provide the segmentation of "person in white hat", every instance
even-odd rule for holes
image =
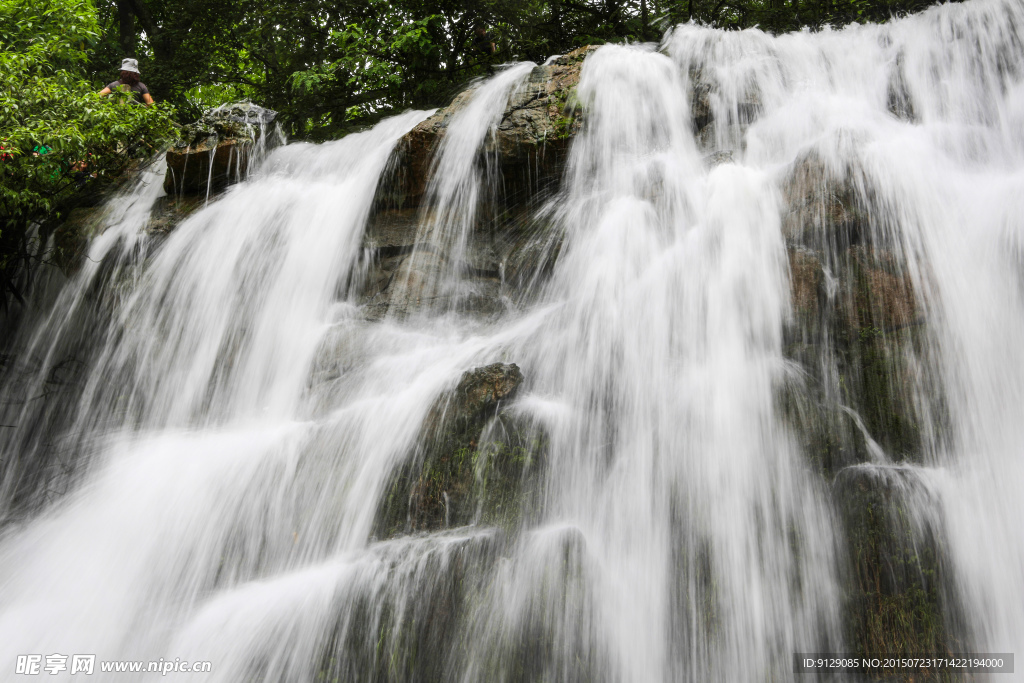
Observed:
[[[132,58],[126,58],[122,61],[119,79],[109,84],[98,94],[105,97],[115,90],[134,93],[137,100],[147,106],[153,105],[154,101],[146,85],[140,81],[140,74],[137,60]]]

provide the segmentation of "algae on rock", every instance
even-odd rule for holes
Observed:
[[[526,511],[525,500],[538,489],[546,444],[544,433],[529,421],[503,405],[513,399],[524,377],[515,364],[496,363],[466,372],[454,389],[437,400],[425,419],[420,438],[409,462],[396,473],[377,516],[376,536],[385,538],[405,533],[435,530],[472,524],[494,525],[509,529],[519,524]]]

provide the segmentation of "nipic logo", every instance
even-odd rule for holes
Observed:
[[[71,674],[93,674],[95,669],[96,655],[92,654],[84,654],[66,655],[56,653],[44,656],[36,654],[17,656],[15,673],[25,675],[38,675],[43,671],[51,675],[67,671]],[[70,671],[67,663],[70,658]]]
[[[17,656],[15,673],[21,675],[39,675],[43,672],[53,675],[67,671],[71,674],[82,674],[91,675],[96,671],[96,654],[85,654],[65,655],[56,653],[46,656],[35,654]],[[159,673],[164,676],[170,673],[209,673],[212,669],[212,663],[208,661],[188,662],[176,657],[173,661],[161,659],[157,661],[100,661],[100,671],[112,673]],[[70,671],[68,663],[70,658]]]
[[[17,655],[16,674],[36,675],[40,673],[42,655]]]
[[[96,655],[73,655],[72,657],[71,674],[80,673],[89,674],[93,674],[96,659]]]

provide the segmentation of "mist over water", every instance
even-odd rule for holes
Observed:
[[[447,124],[416,219],[418,248],[396,275],[398,308],[379,318],[365,314],[357,284],[368,258],[362,239],[403,137],[431,112],[410,112],[333,143],[288,145],[269,152],[251,176],[187,219],[158,245],[145,229],[164,171],[157,163],[109,207],[106,227],[49,312],[21,334],[18,358],[3,379],[0,511],[0,671],[22,654],[95,653],[99,659],[211,661],[213,672],[149,677],[211,681],[792,681],[793,652],[856,652],[860,631],[850,625],[861,558],[850,550],[861,491],[874,487],[899,509],[909,548],[936,547],[941,576],[909,576],[939,597],[938,626],[952,652],[1024,652],[1024,217],[1024,6],[1012,0],[974,0],[880,25],[782,35],[677,26],[656,46],[604,46],[587,56],[575,95],[583,125],[571,145],[558,189],[533,212],[558,247],[552,267],[498,314],[473,314],[469,243],[502,178],[491,142],[510,99],[525,86],[535,65],[512,65],[474,87]],[[446,490],[440,528],[389,535],[380,522],[400,473],[423,458],[426,425],[466,371],[499,362],[516,363],[525,378],[516,398],[474,438],[474,489],[487,486],[489,443],[514,422],[545,443],[543,464],[527,460],[521,484],[530,490],[513,521],[494,522],[481,503],[464,526],[455,525]],[[96,671],[95,681],[126,678]]]

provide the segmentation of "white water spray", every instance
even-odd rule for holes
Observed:
[[[587,58],[576,93],[585,122],[570,151],[560,190],[543,212],[562,241],[557,261],[524,308],[487,320],[445,315],[471,289],[462,266],[492,179],[478,162],[512,94],[534,67],[515,65],[477,87],[439,145],[417,237],[439,267],[410,269],[398,296],[447,296],[418,315],[369,321],[350,286],[379,183],[398,140],[428,114],[408,113],[335,143],[278,148],[248,179],[184,222],[151,254],[142,229],[159,187],[152,177],[127,198],[28,347],[39,366],[18,385],[7,379],[4,421],[19,425],[4,441],[4,503],[11,512],[0,546],[0,670],[23,654],[95,653],[100,660],[210,660],[213,672],[179,677],[205,681],[422,680],[791,681],[794,651],[853,651],[859,634],[849,629],[851,524],[838,501],[855,501],[848,485],[875,482],[910,518],[910,549],[940,548],[948,645],[983,652],[1024,652],[1024,504],[1024,425],[1024,258],[1024,7],[1010,0],[975,0],[877,26],[779,36],[681,26],[659,48],[604,46]],[[468,526],[380,540],[377,521],[397,475],[418,457],[433,407],[467,370],[498,361],[517,362],[527,380],[509,414],[543,435],[546,457],[531,508],[513,523]],[[53,386],[54,368],[79,347],[84,353],[79,383],[52,402],[22,402]],[[799,412],[830,407],[836,443],[817,441]],[[26,471],[39,488],[59,479],[71,489],[26,506]],[[482,487],[487,454],[469,453]],[[451,520],[454,496],[444,490],[443,519]]]

